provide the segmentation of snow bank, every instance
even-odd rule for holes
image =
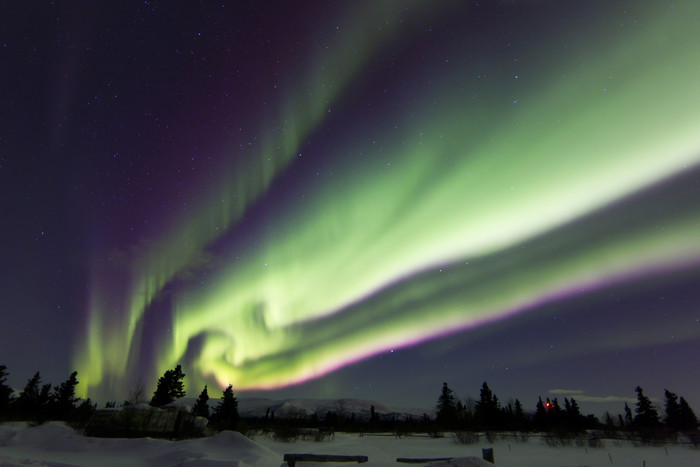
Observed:
[[[248,439],[239,433],[231,432],[222,432],[210,438],[176,441],[147,438],[128,439],[120,438],[93,438],[82,436],[61,422],[51,422],[38,426],[32,427],[25,423],[15,423],[0,426],[0,466],[38,465],[56,467],[79,466],[101,467],[122,466],[224,466],[259,466],[264,467],[279,466],[282,461],[280,455]]]

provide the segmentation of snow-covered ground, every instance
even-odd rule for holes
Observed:
[[[37,466],[60,467],[76,466],[97,467],[128,466],[280,466],[282,456],[234,432],[222,432],[212,437],[193,440],[173,441],[148,438],[130,439],[114,439],[83,437],[61,422],[51,422],[35,427],[28,427],[25,423],[0,424],[0,466]]]
[[[549,447],[544,445],[540,439],[532,439],[527,442],[495,441],[492,445],[485,441],[471,445],[456,444],[449,435],[443,438],[419,437],[408,436],[398,439],[393,436],[368,436],[360,437],[356,434],[336,433],[334,441],[328,442],[298,441],[294,443],[278,443],[266,437],[255,438],[254,441],[270,450],[282,453],[318,453],[358,455],[367,455],[369,459],[368,466],[392,466],[411,465],[395,463],[397,457],[431,458],[450,457],[473,457],[482,458],[482,448],[493,448],[495,466],[532,467],[597,466],[664,467],[677,466],[700,467],[700,449],[679,446],[655,447],[636,447],[627,442],[621,443],[618,447],[611,441],[601,448],[569,447]]]
[[[539,440],[533,439],[527,442],[499,441],[490,444],[485,441],[471,445],[456,444],[449,438],[374,436],[360,436],[356,434],[337,433],[332,441],[298,441],[294,443],[279,443],[266,436],[255,437],[251,440],[235,432],[223,432],[212,437],[194,440],[176,441],[149,439],[108,439],[83,437],[62,423],[51,422],[37,427],[30,427],[25,423],[11,423],[0,425],[0,466],[45,466],[56,467],[79,466],[246,466],[277,467],[283,465],[283,453],[303,453],[365,455],[369,457],[368,466],[401,466],[395,462],[397,457],[419,457],[423,458],[458,457],[461,461],[443,465],[477,466],[482,462],[471,462],[469,458],[482,458],[482,448],[494,448],[495,466],[541,467],[552,466],[609,466],[652,467],[663,466],[700,467],[700,449],[679,446],[635,447],[628,443],[608,443],[603,448],[567,447],[547,447]],[[297,463],[299,467],[313,465],[330,467],[359,465],[334,463]]]

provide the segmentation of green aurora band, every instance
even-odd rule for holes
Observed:
[[[396,124],[382,134],[347,140],[347,154],[362,154],[335,163],[333,176],[320,177],[306,187],[304,197],[275,206],[275,217],[252,227],[257,248],[235,244],[215,259],[211,246],[240,228],[242,218],[296,160],[301,144],[334,113],[327,111],[352,90],[353,81],[376,55],[402,39],[408,29],[379,28],[398,6],[394,4],[370,17],[360,10],[344,23],[352,33],[333,43],[326,54],[313,58],[297,82],[305,84],[281,98],[284,110],[253,158],[236,160],[220,185],[192,203],[200,208],[176,221],[162,237],[132,248],[126,272],[95,261],[86,339],[75,360],[85,395],[107,394],[132,382],[133,370],[146,353],[153,351],[152,377],[182,361],[187,363],[189,392],[212,380],[223,386],[232,383],[238,390],[281,387],[314,378],[377,353],[459,331],[608,285],[700,263],[700,211],[672,181],[700,163],[699,36],[696,32],[700,4],[682,0],[671,10],[651,2],[639,12],[637,26],[599,22],[568,33],[588,43],[575,53],[554,47],[541,37],[515,79],[510,58],[480,60],[490,68],[487,78],[465,67],[449,67],[449,72],[425,70],[417,81],[433,80],[431,86],[402,90],[412,105],[391,121]],[[144,322],[153,304],[168,288],[171,326],[145,348]],[[203,268],[210,273],[206,287],[187,279]],[[479,87],[479,98],[461,90]],[[413,6],[412,16],[429,14]]]

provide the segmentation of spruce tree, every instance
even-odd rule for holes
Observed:
[[[375,427],[378,425],[380,419],[375,409],[374,405],[371,405],[370,412],[370,419],[369,421],[372,426]]]
[[[572,416],[578,418],[583,416],[577,403],[573,396],[570,400],[570,405],[569,412],[570,410]]]
[[[36,419],[41,421],[48,419],[55,418],[55,395],[52,391],[52,387],[50,383],[45,383],[42,387],[39,393],[38,401],[37,402]]]
[[[643,394],[643,390],[639,385],[634,389],[637,394],[637,400],[635,412],[634,423],[635,428],[645,430],[656,428],[660,425],[659,416],[657,411],[648,397]]]
[[[0,419],[4,418],[8,415],[11,401],[11,396],[13,392],[12,388],[7,385],[6,382],[7,377],[9,374],[5,365],[0,365]]]
[[[606,411],[604,415],[604,423],[606,430],[611,431],[615,430],[615,426],[613,417],[610,413],[610,412]]]
[[[524,416],[524,413],[522,405],[520,401],[516,398],[514,403],[515,411],[515,416],[520,418],[520,417]]]
[[[200,394],[193,408],[193,413],[195,416],[199,416],[207,418],[209,417],[209,409],[208,402],[209,398],[206,384],[204,388]]]
[[[627,403],[628,402],[625,402],[624,411],[625,412],[624,425],[627,429],[632,429],[634,421],[633,415],[631,410]]]
[[[539,431],[546,431],[549,427],[549,419],[547,409],[540,396],[536,405],[536,410],[534,418],[535,429]]]
[[[679,426],[682,431],[687,432],[692,432],[697,430],[698,426],[698,420],[694,412],[687,402],[683,397],[680,397],[679,408]]]
[[[54,396],[54,401],[56,412],[56,417],[60,419],[64,419],[69,416],[71,411],[75,408],[75,402],[79,399],[75,397],[75,389],[78,383],[77,378],[77,371],[74,371],[66,381],[56,388]]]
[[[569,399],[565,398],[565,411],[564,416],[566,424],[568,429],[575,431],[579,431],[584,429],[586,424],[586,418],[581,414],[580,409],[577,403],[574,398]]]
[[[94,413],[96,409],[97,405],[92,403],[91,399],[87,398],[80,403],[76,408],[73,414],[73,421],[82,424],[86,424],[90,419]]]
[[[488,386],[487,382],[483,382],[480,392],[480,398],[475,407],[475,416],[478,426],[487,429],[494,429],[499,427],[500,418],[499,413],[499,403],[497,398]]]
[[[547,408],[549,428],[552,431],[565,431],[565,426],[564,413],[559,405],[558,398],[554,398],[551,402],[547,397]]]
[[[447,383],[443,383],[442,391],[437,403],[437,422],[444,428],[453,428],[457,421],[457,410],[455,398],[452,390],[448,387]]]
[[[176,399],[184,397],[185,393],[183,380],[185,376],[182,372],[181,365],[177,365],[174,370],[167,370],[159,380],[155,391],[150,403],[151,406],[158,407],[166,405],[173,402]]]
[[[550,402],[548,398],[548,402],[550,403],[550,412],[554,414],[557,418],[558,417],[560,416],[562,411],[558,401],[558,398],[555,398]]]
[[[36,372],[34,376],[30,378],[24,388],[20,393],[16,401],[17,408],[20,415],[24,417],[34,418],[37,414],[39,410],[40,392],[39,386],[41,382],[40,372]]]
[[[514,404],[514,429],[521,431],[528,431],[528,419],[524,412],[523,407],[520,401],[516,397]]]
[[[218,428],[222,430],[235,430],[239,418],[238,409],[238,402],[235,396],[231,385],[229,385],[224,391],[221,399],[215,409],[212,418]]]
[[[677,395],[665,389],[665,413],[664,422],[668,430],[672,431],[676,431],[680,430],[680,407]]]

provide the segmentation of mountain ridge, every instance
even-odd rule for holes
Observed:
[[[276,418],[293,418],[308,417],[315,414],[322,419],[329,413],[344,414],[349,417],[353,415],[360,420],[369,419],[373,407],[378,416],[383,419],[395,418],[401,420],[412,418],[422,418],[425,413],[434,417],[434,410],[406,407],[391,407],[378,401],[351,398],[329,399],[301,398],[274,399],[259,397],[238,397],[238,410],[241,417],[250,418],[261,418],[273,413]],[[184,405],[193,406],[197,398],[186,397],[180,400],[178,405]],[[219,399],[211,397],[208,405],[213,408],[217,405]]]

